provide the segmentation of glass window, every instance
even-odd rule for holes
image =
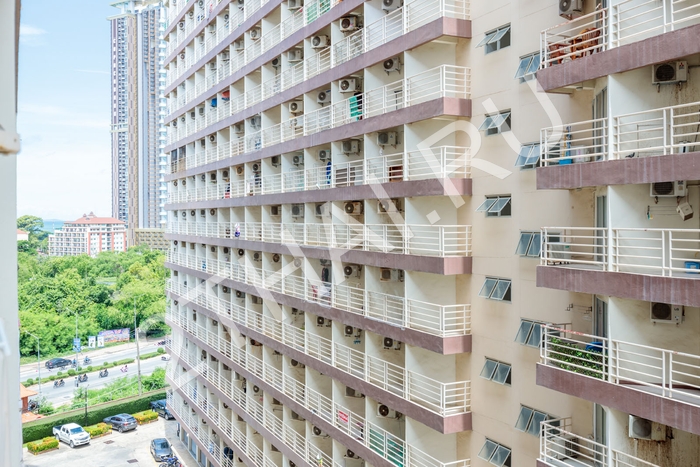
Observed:
[[[509,197],[501,197],[497,199],[497,200],[491,207],[488,211],[489,214],[501,214],[504,209],[510,202],[511,198]]]
[[[478,457],[491,464],[498,467],[510,466],[511,449],[487,438],[485,443],[479,452]]]
[[[532,54],[527,56],[523,57],[520,58],[520,62],[517,70],[516,71],[515,78],[523,78],[526,72],[529,68],[533,58]]]
[[[488,196],[482,204],[477,208],[476,212],[485,212],[487,217],[492,217],[511,216],[511,197],[506,195],[507,196]]]
[[[510,385],[511,381],[511,365],[487,358],[480,374],[481,377],[503,385]]]
[[[503,111],[496,114],[490,115],[486,115],[484,120],[480,126],[478,131],[485,131],[485,135],[492,135],[511,130],[511,111]]]
[[[477,47],[485,46],[485,53],[487,54],[501,49],[510,46],[510,25],[506,25],[497,29],[486,32],[484,37],[477,45]]]
[[[490,461],[490,460],[497,448],[498,444],[488,439],[487,438],[485,443],[482,447],[478,455],[478,457],[486,461]]]
[[[531,435],[539,437],[540,435],[541,422],[547,420],[548,416],[547,414],[538,411],[534,411],[531,422],[529,427],[527,431]]]
[[[510,301],[511,297],[511,279],[503,279],[487,277],[478,295],[484,298],[502,301]]]
[[[498,300],[504,300],[506,296],[509,292],[511,284],[511,281],[507,280],[499,280],[496,285],[490,298]]]
[[[520,326],[515,338],[515,341],[522,345],[538,348],[540,347],[541,339],[541,329],[542,323],[523,319],[521,322]]]
[[[520,413],[516,422],[515,427],[518,431],[524,432],[528,429],[534,410],[524,406],[521,406]]]
[[[537,167],[539,165],[540,157],[540,147],[539,143],[533,143],[531,144],[527,144],[522,146],[519,154],[516,160],[515,166],[524,169],[529,169]]]
[[[516,250],[516,254],[525,257],[539,257],[541,248],[541,234],[538,232],[521,232],[519,241]]]
[[[477,44],[477,48],[483,46],[489,42],[493,37],[495,37],[498,31],[493,31],[488,33],[484,36],[484,38]]]
[[[485,201],[478,207],[476,211],[479,212],[488,212],[491,207],[495,204],[498,199],[497,197],[488,198],[488,196]]]
[[[495,372],[498,362],[488,359],[487,358],[480,374],[481,377],[491,380]]]

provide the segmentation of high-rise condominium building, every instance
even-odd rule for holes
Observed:
[[[163,177],[167,158],[163,151],[165,141],[164,112],[165,99],[163,93],[165,77],[162,66],[164,57],[164,42],[162,38],[165,22],[164,9],[158,0],[125,0],[111,4],[119,10],[119,14],[110,17],[112,44],[112,204],[113,216],[127,223],[129,235],[129,244],[148,243],[151,238],[153,229],[162,229],[165,221],[164,203],[167,189]],[[147,229],[150,235],[139,235],[139,229]],[[163,240],[156,239],[151,245],[155,246]]]
[[[0,341],[0,416],[3,420],[0,424],[0,466],[23,466],[21,418],[19,385],[19,343],[17,285],[17,264],[16,155],[20,147],[20,139],[16,132],[17,60],[20,13],[20,0],[0,2],[0,259]]]
[[[173,327],[170,407],[181,427],[180,435],[202,465],[246,467],[700,466],[700,212],[700,21],[700,1],[543,1],[393,0],[169,1],[167,29],[168,181],[169,303],[166,322]]]
[[[49,256],[71,256],[87,254],[93,257],[104,251],[110,251],[121,252],[126,251],[127,240],[126,242],[127,232],[125,223],[117,219],[108,217],[97,217],[91,212],[74,221],[64,223],[61,229],[57,229],[48,238]]]

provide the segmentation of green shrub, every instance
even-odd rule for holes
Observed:
[[[29,380],[28,378],[24,384],[26,386],[30,386],[34,384],[34,380],[31,378],[29,378]]]
[[[76,370],[74,369],[69,369],[67,372],[68,376],[75,376],[76,374]]]
[[[141,360],[157,357],[160,354],[157,352],[150,352],[152,353],[141,354],[139,358]]]
[[[135,413],[149,409],[150,402],[166,398],[166,392],[162,390],[153,392],[147,393],[140,397],[136,396],[88,407],[87,424],[96,424],[102,421],[106,417],[121,413]],[[25,443],[38,440],[44,437],[52,436],[52,427],[70,423],[77,423],[82,425],[85,421],[84,409],[81,408],[62,413],[57,414],[34,421],[23,424],[23,438]]]
[[[155,412],[151,410],[147,410],[145,411],[144,411],[132,414],[132,415],[137,421],[140,424],[154,420],[158,418],[158,414]]]
[[[51,449],[58,448],[59,444],[58,440],[53,437],[46,437],[38,441],[30,442],[27,446],[29,452],[36,454]]]
[[[84,430],[89,433],[93,437],[98,436],[111,431],[111,427],[103,422],[101,422],[94,425],[84,427]]]
[[[103,363],[103,367],[107,367],[111,365],[112,364],[106,361]]]
[[[63,372],[62,371],[58,371],[56,374],[57,377],[59,377],[63,375]]]
[[[131,358],[132,359],[123,359],[116,362],[115,361],[115,365],[117,365],[122,366],[126,364],[130,364],[135,362],[135,359]]]
[[[86,369],[87,372],[92,372],[93,370],[93,366],[88,366]]]
[[[116,362],[114,362],[110,365],[113,367],[117,367],[118,365],[118,363]]]
[[[57,376],[55,375],[50,375],[48,379],[51,381],[53,381],[57,379]]]
[[[165,349],[163,347],[159,347],[157,350],[158,355],[159,354],[163,354],[165,353]]]

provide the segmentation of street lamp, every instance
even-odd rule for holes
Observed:
[[[37,336],[25,330],[23,331],[27,334],[28,334],[33,337],[37,340],[37,355],[38,375],[39,395],[42,396],[41,377],[40,353],[40,338]]]

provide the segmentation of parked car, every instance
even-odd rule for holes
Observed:
[[[158,438],[151,441],[150,446],[150,450],[151,454],[156,462],[158,462],[167,459],[173,455],[172,449],[170,443],[164,438]]]
[[[67,444],[72,448],[80,445],[89,444],[91,437],[80,425],[73,423],[53,427],[53,434],[57,440],[61,441]]]
[[[67,359],[61,358],[56,358],[46,361],[45,366],[48,369],[60,368],[64,368],[72,365],[72,361]]]
[[[166,399],[159,400],[153,401],[150,404],[151,409],[167,420],[170,419],[174,419],[174,417],[167,408],[166,403]]]
[[[121,433],[125,431],[128,431],[136,428],[138,424],[136,419],[132,416],[128,414],[120,414],[114,416],[108,417],[103,420],[103,422],[111,426],[112,429],[115,429]]]

